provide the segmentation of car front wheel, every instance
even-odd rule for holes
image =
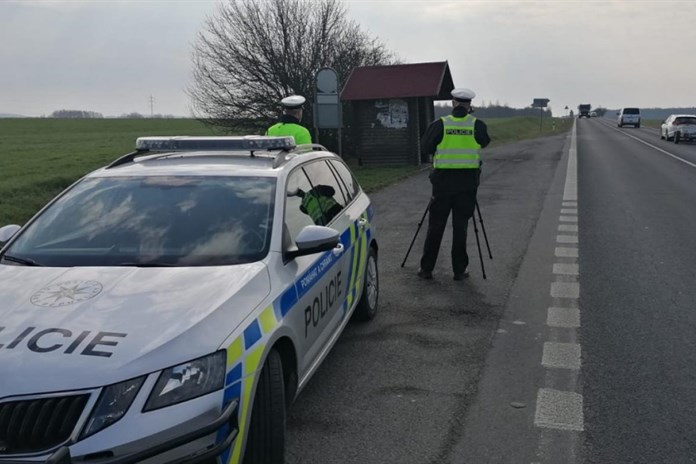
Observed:
[[[273,348],[269,353],[260,374],[253,405],[248,437],[244,457],[244,464],[284,464],[284,445],[286,421],[285,391],[281,355]]]
[[[369,251],[367,261],[364,279],[362,295],[357,305],[354,315],[359,321],[368,321],[374,318],[377,312],[379,295],[379,279],[377,261],[377,252],[373,247],[369,247]]]

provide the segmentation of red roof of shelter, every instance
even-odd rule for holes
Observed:
[[[341,100],[367,100],[393,98],[431,97],[437,100],[451,99],[450,93],[454,86],[452,78],[447,61],[442,62],[420,63],[394,65],[372,66],[355,68],[350,75],[341,93]]]

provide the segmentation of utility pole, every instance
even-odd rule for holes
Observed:
[[[152,118],[154,114],[154,97],[151,95],[150,94],[149,101],[150,106],[151,118]]]

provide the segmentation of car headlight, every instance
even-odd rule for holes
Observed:
[[[219,389],[223,388],[226,368],[226,351],[222,350],[210,355],[200,358],[166,369],[162,372],[149,397],[143,411],[149,411],[172,405],[208,394]]]
[[[100,431],[116,422],[123,417],[134,400],[146,377],[140,377],[105,387],[101,394],[82,434],[80,438],[84,438]]]

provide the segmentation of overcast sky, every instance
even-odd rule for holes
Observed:
[[[495,1],[460,1],[346,0],[350,16],[372,35],[378,37],[404,62],[448,61],[456,87],[469,87],[477,93],[476,103],[495,101],[515,107],[529,106],[533,98],[548,98],[556,116],[563,114],[565,105],[574,108],[583,101],[594,106],[696,107],[696,25],[696,1]],[[131,112],[150,113],[149,97],[154,97],[154,113],[190,115],[189,100],[184,91],[191,79],[191,46],[207,15],[215,14],[218,0],[62,1],[0,0],[0,112],[39,116],[63,108],[95,111],[114,116]]]

